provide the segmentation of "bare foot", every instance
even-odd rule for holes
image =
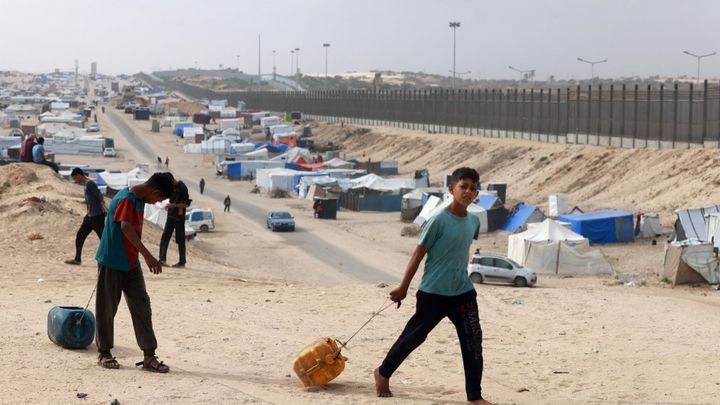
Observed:
[[[493,405],[492,403],[483,399],[484,400],[468,401],[467,404],[470,405]]]
[[[374,376],[376,388],[376,393],[378,397],[393,397],[389,387],[389,379],[382,376],[379,371],[379,367],[374,370]]]

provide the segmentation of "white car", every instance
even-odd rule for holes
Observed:
[[[86,131],[87,132],[99,132],[100,130],[99,124],[95,123],[93,123],[89,125]]]
[[[537,282],[537,275],[531,270],[522,266],[510,259],[504,256],[495,255],[473,254],[468,267],[468,273],[472,281],[476,283],[495,282],[510,283],[517,287],[527,287],[534,286]]]
[[[108,147],[104,149],[103,154],[104,157],[115,157],[117,156],[117,152],[114,148],[110,147]]]
[[[187,212],[186,213],[186,224],[196,231],[205,232],[215,229],[214,215],[211,209],[197,208],[199,209],[193,209]]]

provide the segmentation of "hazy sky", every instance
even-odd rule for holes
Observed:
[[[508,65],[537,71],[537,78],[544,79],[551,74],[559,78],[589,78],[590,66],[576,61],[579,56],[590,60],[610,59],[595,69],[600,76],[696,75],[696,59],[681,53],[685,50],[700,54],[720,51],[720,0],[534,0],[515,1],[507,0],[250,0],[1,0],[0,69],[45,72],[57,68],[70,71],[77,57],[81,71],[89,71],[91,61],[97,61],[100,72],[116,74],[195,66],[196,60],[200,68],[236,67],[238,54],[242,71],[257,74],[258,33],[262,35],[262,72],[272,72],[272,50],[276,50],[277,72],[285,74],[290,70],[290,50],[298,46],[300,67],[303,72],[324,71],[324,42],[329,42],[329,72],[380,70],[413,71],[446,74],[452,67],[452,31],[448,26],[449,20],[462,22],[457,32],[457,72],[471,71],[471,78],[514,78],[519,75],[509,70]],[[720,77],[720,55],[702,60],[702,77]]]

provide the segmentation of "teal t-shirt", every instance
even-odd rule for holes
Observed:
[[[122,233],[121,222],[129,222],[134,228],[136,233],[141,237],[144,217],[144,202],[126,188],[117,193],[109,205],[102,236],[96,254],[96,259],[98,263],[113,270],[122,271],[128,271],[140,266],[139,252]]]
[[[424,273],[418,289],[424,292],[446,296],[456,296],[468,292],[474,288],[467,272],[467,267],[472,240],[477,239],[479,231],[479,220],[476,216],[469,213],[464,217],[459,217],[450,213],[447,209],[443,209],[440,213],[430,218],[425,225],[418,243],[428,249]]]

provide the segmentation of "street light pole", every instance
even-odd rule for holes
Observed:
[[[324,43],[323,46],[325,49],[325,77],[326,87],[328,87],[327,78],[328,80],[328,48],[329,48],[331,44],[329,43]]]
[[[273,58],[273,81],[277,80],[276,79],[276,50],[272,50]]]
[[[240,57],[239,53],[237,56],[236,54],[237,62],[237,72],[240,72],[239,63]]]
[[[701,55],[697,55],[690,52],[686,50],[687,51],[683,51],[683,53],[697,58],[697,71],[696,82],[699,83],[700,81],[699,76],[700,78],[700,65],[701,59],[707,57],[712,56],[716,54],[716,52],[713,52],[709,54]]]
[[[453,29],[453,67],[452,71],[453,75],[452,80],[452,89],[455,89],[456,69],[456,29],[460,27],[462,23],[458,22],[450,22],[449,27]]]
[[[300,48],[295,48],[295,53],[296,60],[295,62],[296,74],[299,78],[300,73],[299,64],[299,56]]]
[[[520,81],[522,82],[525,76],[523,75],[529,74],[534,72],[534,70],[521,70],[516,68],[512,66],[508,66],[509,69],[517,72],[520,73]]]
[[[597,64],[604,63],[608,61],[608,59],[605,59],[597,61],[589,61],[579,57],[576,59],[581,62],[587,63],[591,65],[591,86],[595,87],[594,86],[594,78],[595,80],[594,72],[594,68],[595,64]]]

